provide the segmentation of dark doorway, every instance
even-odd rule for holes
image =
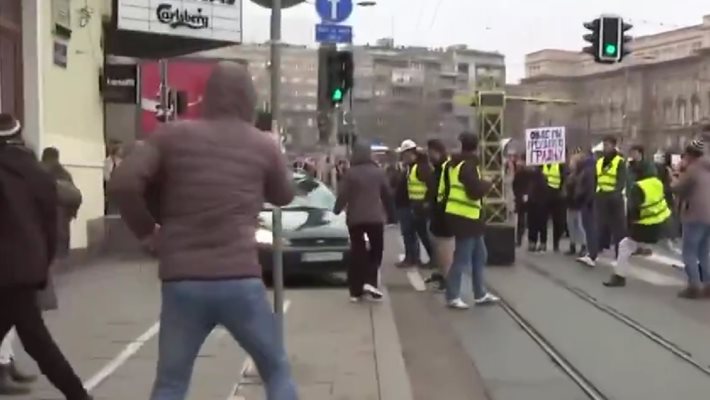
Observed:
[[[22,42],[22,23],[21,0],[0,0],[0,111],[10,113],[23,121],[23,105]]]

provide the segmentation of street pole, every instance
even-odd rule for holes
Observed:
[[[161,110],[164,114],[164,122],[168,122],[170,118],[169,110],[170,104],[169,94],[168,67],[168,59],[160,59],[159,62],[160,84],[159,90],[160,92],[160,104]]]
[[[333,108],[331,112],[331,134],[329,140],[329,150],[330,156],[331,166],[329,166],[330,170],[330,179],[332,183],[333,190],[337,191],[337,172],[334,167],[335,163],[335,153],[334,149],[338,139],[339,125],[339,118],[342,120],[340,116],[341,107],[340,104],[336,104]]]
[[[279,124],[280,118],[280,110],[281,40],[281,22],[282,0],[272,0],[271,23],[271,92],[272,133],[278,140],[280,146],[281,141]],[[284,332],[283,326],[284,302],[283,250],[282,211],[280,207],[276,207],[273,211],[272,231],[273,239],[273,265],[272,272],[273,276],[274,304],[274,309],[277,319],[279,334],[283,342]]]

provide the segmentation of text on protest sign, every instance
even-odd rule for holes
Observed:
[[[544,127],[540,128],[526,129],[526,161],[528,165],[539,165],[559,163],[565,163],[565,152],[566,144],[565,127]]]

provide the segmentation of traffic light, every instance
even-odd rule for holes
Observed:
[[[599,57],[600,35],[600,19],[598,18],[592,21],[584,23],[584,27],[591,32],[583,36],[583,38],[586,42],[590,43],[590,46],[584,47],[583,52],[593,56],[596,62],[600,61]]]
[[[601,63],[618,63],[627,55],[631,53],[628,47],[628,43],[632,41],[632,37],[623,34],[632,28],[631,24],[625,23],[621,17],[609,15],[602,15],[602,16],[590,22],[585,23],[584,27],[591,32],[583,36],[584,40],[591,45],[586,47],[582,51],[593,56],[596,62]]]
[[[612,17],[602,16],[600,20],[600,36],[601,40],[600,47],[600,53],[599,57],[601,62],[608,63],[616,63],[621,61],[621,48],[623,43],[622,38],[622,30],[623,20],[619,17]]]
[[[625,34],[625,33],[633,28],[633,25],[622,21],[622,27],[621,56],[621,60],[632,52],[628,45],[633,41],[633,37]]]
[[[327,56],[326,62],[327,74],[327,93],[331,104],[336,105],[342,103],[346,95],[353,85],[354,77],[354,65],[352,52],[348,51],[332,51]]]

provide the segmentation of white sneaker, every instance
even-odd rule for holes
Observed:
[[[486,293],[483,297],[474,300],[476,305],[482,305],[494,303],[500,301],[500,298],[490,293]]]
[[[577,261],[586,265],[590,267],[594,267],[596,266],[596,262],[587,255],[585,255],[585,256],[577,258]]]
[[[447,307],[454,309],[464,310],[470,308],[470,306],[461,299],[457,297],[457,299],[452,300],[447,303]]]
[[[368,295],[374,300],[381,300],[384,296],[383,292],[373,286],[369,284],[365,284],[363,287],[364,292]]]
[[[351,303],[358,303],[362,300],[361,299],[360,297],[350,297],[350,299],[349,299]]]

